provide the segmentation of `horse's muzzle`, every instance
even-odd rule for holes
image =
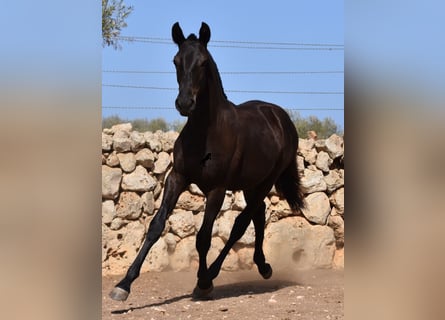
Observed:
[[[196,104],[195,99],[187,97],[187,98],[178,97],[175,102],[175,103],[176,108],[182,116],[190,116],[194,109]]]

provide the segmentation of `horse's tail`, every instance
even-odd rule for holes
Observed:
[[[286,168],[276,181],[275,186],[278,192],[282,194],[287,201],[292,210],[301,211],[305,207],[304,194],[301,188],[300,178],[297,166],[296,157],[293,157],[293,161],[291,161],[290,165]]]

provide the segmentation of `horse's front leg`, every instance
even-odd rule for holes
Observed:
[[[224,200],[225,194],[225,189],[221,188],[213,190],[207,194],[207,198],[205,211],[202,225],[196,237],[196,246],[199,256],[198,282],[193,292],[193,296],[196,298],[206,298],[213,288],[212,280],[207,269],[207,254],[210,249],[213,225]]]
[[[160,237],[165,227],[166,220],[174,208],[178,199],[180,194],[183,192],[187,185],[186,179],[174,170],[172,170],[166,180],[163,198],[160,208],[151,222],[143,244],[131,266],[130,266],[124,279],[121,280],[110,293],[110,297],[115,300],[123,301],[126,300],[130,292],[130,288],[133,281],[139,276],[141,267],[150,249]]]

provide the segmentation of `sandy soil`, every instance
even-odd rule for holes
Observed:
[[[196,282],[196,272],[176,272],[144,273],[134,282],[131,293],[127,301],[123,302],[115,301],[108,297],[109,292],[122,276],[103,276],[102,281],[102,319],[145,319],[149,320],[168,319],[176,320],[187,319],[256,319],[277,319],[281,320],[296,319],[343,319],[344,296],[343,271],[329,270],[324,270],[292,272],[292,274],[274,274],[270,280],[263,280],[257,271],[223,272],[214,281],[214,290],[210,301],[196,301],[192,299],[191,294]]]

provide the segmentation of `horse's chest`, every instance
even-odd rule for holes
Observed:
[[[190,180],[193,183],[211,188],[215,186],[224,184],[228,170],[228,166],[230,162],[231,154],[230,148],[220,136],[216,136],[209,134],[203,134],[207,139],[201,139],[195,136],[186,138],[182,137],[177,142],[175,146],[175,163],[177,160],[177,170]]]
[[[183,159],[182,158],[183,163],[182,168],[183,174],[189,178],[193,183],[200,184],[211,185],[220,184],[224,178],[226,169],[225,169],[227,161],[224,159],[223,155],[217,153],[210,150],[205,150],[204,152],[197,154],[189,154],[185,153]]]

